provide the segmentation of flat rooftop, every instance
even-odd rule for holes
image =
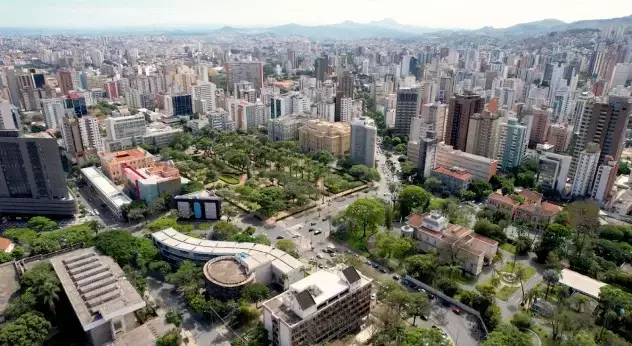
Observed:
[[[147,305],[141,296],[127,279],[124,272],[112,258],[98,254],[94,248],[88,248],[74,251],[49,259],[82,326],[84,331],[88,331],[111,319],[139,309]]]
[[[172,249],[202,255],[209,255],[217,257],[222,256],[234,256],[247,254],[248,258],[245,262],[248,266],[250,271],[261,265],[271,262],[272,266],[283,273],[289,273],[304,266],[299,260],[285,252],[268,245],[253,243],[241,243],[225,241],[217,241],[201,239],[188,236],[176,231],[172,228],[168,228],[151,234],[154,240]]]
[[[561,272],[561,277],[559,283],[569,287],[584,294],[593,298],[598,299],[599,297],[600,289],[607,284],[584,275],[568,269],[563,269]]]
[[[87,167],[81,169],[82,174],[99,192],[103,196],[119,208],[132,202],[131,198],[130,198],[118,189],[101,171],[94,167]]]
[[[148,152],[141,148],[137,147],[132,149],[114,152],[101,154],[100,158],[111,163],[111,164],[128,162],[126,161],[145,157],[149,157],[153,156]]]
[[[193,192],[188,194],[180,195],[174,197],[175,200],[182,199],[191,199],[210,200],[222,200],[222,198],[216,195],[214,192],[212,193],[206,190],[201,190],[199,191]]]
[[[245,282],[252,276],[247,273],[247,268],[239,263],[235,258],[227,256],[207,262],[203,268],[204,274],[208,279],[217,283],[228,286],[234,286]]]
[[[6,308],[10,299],[19,291],[20,287],[19,281],[19,277],[14,265],[13,262],[8,262],[0,265],[0,315],[3,315]]]

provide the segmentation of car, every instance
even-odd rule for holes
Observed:
[[[313,228],[311,228],[307,231],[309,232],[313,232],[316,230]]]
[[[379,271],[383,273],[387,273],[388,271],[384,268],[380,268]]]
[[[393,275],[392,278],[397,281],[401,278],[397,275]]]
[[[364,263],[367,265],[371,266],[372,264],[372,262],[368,260],[367,259]]]
[[[99,213],[97,209],[94,209],[94,214],[97,216],[99,216]]]
[[[331,252],[329,253],[332,258],[336,256],[337,255],[333,252]]]
[[[323,264],[319,264],[318,266],[320,269],[324,269],[324,265]]]
[[[297,233],[295,233],[291,236],[294,238],[298,238],[300,235]]]
[[[282,236],[277,236],[276,239],[284,239],[284,237]]]
[[[402,279],[401,282],[403,285],[409,285],[410,283],[408,280],[404,279]]]
[[[324,253],[329,253],[330,251],[330,250],[326,248],[322,250]]]
[[[377,269],[378,268],[378,264],[374,263],[371,264],[372,267]]]
[[[317,256],[317,258],[322,259],[324,258],[324,254],[320,253],[318,253]]]
[[[322,232],[320,229],[316,231],[315,230],[314,235],[318,235],[322,233]]]
[[[316,222],[310,222],[312,223],[309,225],[314,226],[316,225]]]
[[[420,318],[425,321],[428,321],[428,317],[424,315],[420,315]]]
[[[448,334],[444,331],[441,331],[441,333],[442,337],[447,339],[448,338]]]
[[[432,325],[431,328],[436,329],[441,329],[437,326],[435,325]]]
[[[375,300],[376,298],[376,294],[371,294],[370,298],[371,300]]]
[[[427,293],[426,290],[420,287],[416,289],[418,290],[417,291],[421,293]]]
[[[461,313],[461,310],[459,308],[455,307],[453,309],[452,307],[452,312],[458,315],[462,314]]]
[[[324,218],[322,218],[322,220],[323,222],[328,220],[327,219],[326,217]]]

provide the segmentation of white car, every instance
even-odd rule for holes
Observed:
[[[375,300],[376,298],[376,294],[371,294],[370,298],[371,300]]]
[[[324,258],[324,254],[320,253],[318,253],[317,256],[317,258],[322,259]]]
[[[295,233],[291,236],[294,238],[297,238],[301,236],[297,233]]]

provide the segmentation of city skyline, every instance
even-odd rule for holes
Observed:
[[[473,9],[470,2],[463,0],[452,1],[448,14],[444,3],[420,3],[409,0],[398,2],[398,7],[385,7],[383,3],[375,0],[353,0],[342,3],[331,0],[316,2],[296,3],[285,0],[272,0],[265,2],[242,0],[212,4],[199,0],[174,1],[170,0],[140,0],[132,3],[121,0],[113,0],[95,7],[93,2],[78,0],[61,0],[52,4],[42,0],[31,1],[0,4],[0,13],[4,13],[2,26],[6,28],[103,29],[155,26],[159,28],[181,27],[203,27],[212,28],[226,25],[241,27],[264,27],[288,24],[312,25],[327,25],[350,21],[361,23],[391,19],[400,24],[430,28],[453,29],[475,29],[488,26],[498,28],[547,19],[555,19],[567,22],[621,17],[632,13],[632,3],[617,0],[607,6],[596,0],[585,0],[581,2],[566,0],[552,2],[541,0],[532,1],[525,7],[509,16],[499,16],[495,9],[501,9],[508,4],[499,0],[484,0]],[[72,21],[50,20],[54,18],[61,18],[72,14]],[[24,13],[30,13],[26,21]],[[32,11],[36,6],[39,11]],[[422,15],[434,13],[439,15]]]

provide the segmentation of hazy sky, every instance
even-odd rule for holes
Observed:
[[[237,26],[272,25],[295,23],[308,25],[337,23],[347,20],[362,22],[392,18],[401,23],[429,27],[462,28],[478,28],[483,26],[506,27],[519,23],[551,18],[569,21],[618,17],[632,14],[632,0],[433,0],[212,0],[104,0],[100,1],[74,0],[0,0],[0,27],[61,27],[65,28],[134,26],[155,25],[159,26],[204,25],[225,24]]]

